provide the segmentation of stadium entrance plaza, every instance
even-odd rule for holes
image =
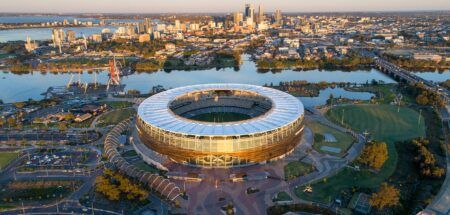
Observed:
[[[140,142],[135,128],[133,128],[132,137],[132,146],[142,150],[144,157],[149,157],[160,162],[163,167],[167,168],[166,176],[170,178],[181,188],[186,192],[188,199],[184,203],[184,208],[188,208],[188,213],[203,214],[219,214],[222,207],[231,204],[239,214],[264,213],[267,207],[275,204],[271,199],[280,192],[284,191],[292,197],[294,203],[302,202],[293,192],[294,188],[314,182],[334,173],[345,166],[358,155],[363,145],[362,141],[356,142],[348,151],[347,156],[341,158],[317,152],[312,148],[313,138],[313,132],[307,127],[305,127],[301,141],[292,152],[282,159],[262,164],[256,164],[248,166],[225,168],[210,168],[190,166],[176,163],[152,151]],[[306,163],[311,164],[315,167],[315,171],[291,180],[285,181],[284,166],[293,161],[300,161]],[[323,116],[309,113],[305,116],[305,120],[323,121],[326,120]],[[258,191],[253,193],[247,194],[247,189]]]

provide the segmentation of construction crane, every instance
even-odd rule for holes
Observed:
[[[107,90],[109,90],[110,85],[120,85],[120,69],[117,65],[117,63],[115,57],[115,55],[112,60],[109,61],[109,71],[110,69],[109,75],[109,79],[107,83]]]
[[[67,82],[66,88],[70,88],[71,85],[74,77],[73,73],[70,78],[68,84]]]
[[[82,34],[84,45],[84,49],[87,50],[87,40],[84,34]]]
[[[86,82],[84,86],[84,94],[86,94],[88,87],[88,83]]]

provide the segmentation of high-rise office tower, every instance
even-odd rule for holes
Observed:
[[[259,5],[258,18],[258,23],[262,23],[264,20],[264,16],[263,5],[261,4]]]
[[[176,30],[180,30],[181,28],[181,24],[180,20],[175,20],[175,28]]]
[[[233,23],[237,25],[239,25],[242,21],[243,23],[243,14],[240,12],[235,12],[233,15]]]
[[[73,30],[68,30],[67,33],[67,41],[70,42],[74,42],[76,39],[76,32]]]
[[[53,46],[55,47],[61,44],[65,39],[65,33],[62,28],[56,28],[52,30],[52,32]]]
[[[65,33],[63,29],[61,28],[57,28],[59,29],[53,29],[52,32],[53,46],[59,48],[59,53],[62,53],[62,44],[65,40]]]
[[[152,19],[148,18],[144,18],[144,31],[145,33],[149,33],[151,31],[152,25]]]
[[[38,44],[35,41],[31,42],[31,39],[28,35],[27,37],[27,41],[25,45],[25,49],[29,52],[31,52],[37,48],[38,48]]]
[[[246,4],[245,7],[245,18],[249,18],[249,17],[254,20],[255,16],[254,18],[254,9],[253,4]]]
[[[282,23],[282,15],[280,10],[278,9],[277,9],[274,16],[275,22],[277,24],[281,25]]]
[[[141,34],[147,33],[147,29],[144,21],[140,22],[138,24],[138,33]]]

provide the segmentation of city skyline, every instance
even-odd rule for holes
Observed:
[[[195,0],[187,2],[179,0],[173,0],[164,2],[160,2],[153,0],[129,0],[131,1],[116,0],[106,1],[102,0],[93,2],[84,0],[80,1],[70,0],[63,1],[53,0],[47,0],[39,1],[39,4],[31,0],[17,0],[1,6],[0,12],[5,13],[78,13],[176,13],[218,13],[242,11],[243,5],[247,3],[254,4],[256,9],[258,4],[263,4],[265,13],[273,13],[277,8],[285,12],[337,12],[404,11],[419,11],[450,10],[450,4],[445,0],[420,1],[416,0],[411,1],[405,0],[392,1],[384,0],[377,1],[373,0],[366,1],[346,0],[337,2],[328,0],[319,0],[312,2],[304,0],[295,1],[291,0],[287,0],[282,2],[265,0],[259,1],[231,1],[218,3],[204,0]]]

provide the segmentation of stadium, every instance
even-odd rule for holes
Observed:
[[[265,162],[281,158],[292,151],[300,141],[303,129],[304,108],[302,103],[296,98],[286,93],[270,88],[252,85],[236,84],[205,84],[182,87],[168,90],[152,96],[143,101],[139,106],[136,125],[140,141],[156,153],[163,155],[178,163],[189,165],[207,167],[233,167]]]

